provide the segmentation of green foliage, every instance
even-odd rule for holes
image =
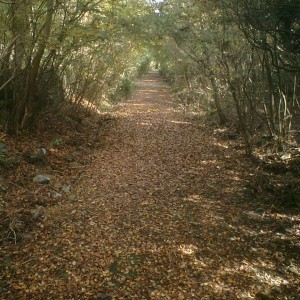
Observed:
[[[128,76],[124,75],[125,76],[121,76],[117,89],[111,94],[111,100],[115,102],[121,101],[121,100],[125,99],[125,100],[129,99],[133,92],[134,88],[134,81],[130,78]]]
[[[126,76],[122,78],[121,81],[119,88],[120,94],[126,98],[127,100],[130,97],[133,91],[134,84],[133,81]]]
[[[0,163],[2,162],[6,162],[5,161],[7,157],[8,156],[4,153],[1,153],[0,151]]]
[[[240,0],[205,1],[187,1],[171,0],[157,5],[159,10],[157,31],[164,36],[152,46],[153,55],[160,66],[160,73],[168,79],[174,87],[174,91],[184,106],[209,111],[213,100],[220,123],[226,123],[229,119],[236,123],[243,137],[246,147],[246,152],[251,155],[253,151],[253,141],[257,136],[267,134],[273,136],[278,142],[277,150],[283,149],[291,138],[291,130],[293,126],[293,114],[299,111],[299,105],[295,105],[300,86],[298,78],[300,69],[299,42],[299,15],[294,8],[299,6],[297,1],[275,1],[271,4],[267,1],[252,2]],[[258,124],[262,130],[258,132]]]
[[[11,131],[18,132],[19,126],[25,126],[27,116],[33,116],[37,113],[44,95],[36,95],[36,91],[43,91],[35,86],[35,80],[32,81],[32,85],[27,85],[30,79],[45,70],[54,69],[56,74],[60,74],[61,80],[64,84],[65,94],[65,100],[80,105],[85,101],[98,105],[102,98],[106,99],[113,91],[118,90],[126,99],[130,95],[132,88],[130,81],[125,78],[120,81],[121,74],[130,74],[132,69],[137,69],[142,57],[145,57],[145,47],[147,43],[140,37],[145,36],[151,22],[149,15],[149,6],[147,1],[115,1],[107,0],[94,2],[89,0],[71,1],[60,1],[54,4],[53,0],[47,0],[42,3],[38,1],[28,2],[20,1],[20,6],[12,3],[0,4],[1,15],[0,20],[0,42],[2,51],[0,58],[0,74],[7,69],[13,69],[17,65],[20,69],[27,65],[23,78],[13,78],[12,84],[16,89],[11,107],[17,107],[10,112],[10,119],[8,123]],[[28,61],[36,63],[31,70]],[[16,55],[13,54],[15,44],[19,46],[16,49]],[[29,95],[28,99],[22,99],[23,94]],[[41,79],[37,78],[36,83]]]
[[[57,138],[53,140],[50,144],[50,146],[54,147],[58,146],[63,143],[63,139],[61,138]]]
[[[3,109],[9,111],[8,128],[17,132],[19,126],[25,126],[27,117],[37,115],[45,96],[37,85],[41,80],[41,73],[51,70],[59,77],[57,81],[63,83],[64,92],[61,98],[78,106],[84,104],[100,106],[102,101],[109,98],[116,101],[129,98],[133,90],[133,77],[144,75],[148,70],[152,60],[159,65],[160,73],[168,79],[173,85],[182,105],[209,111],[213,101],[221,123],[225,123],[229,119],[236,123],[240,129],[249,153],[253,150],[250,142],[257,138],[257,124],[266,131],[260,133],[273,136],[278,141],[278,149],[283,147],[291,138],[292,122],[295,112],[299,110],[298,97],[300,87],[299,78],[300,67],[299,44],[299,5],[297,0],[256,1],[237,0],[199,1],[187,0],[151,1],[147,0],[115,1],[110,0],[96,1],[85,0],[59,1],[47,0],[42,3],[38,1],[17,1],[18,5],[14,5],[15,1],[0,4],[0,42],[1,46],[0,67],[0,75],[17,68],[15,74],[19,74],[9,82],[14,89],[10,103],[3,102]]]
[[[150,57],[147,57],[143,59],[140,63],[137,69],[137,76],[140,77],[148,72],[150,67],[151,59]]]

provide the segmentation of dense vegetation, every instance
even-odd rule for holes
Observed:
[[[173,82],[185,106],[192,106],[203,109],[212,114],[216,113],[221,123],[226,123],[230,120],[237,120],[239,131],[245,142],[247,153],[252,154],[257,145],[266,144],[272,145],[274,151],[284,151],[288,145],[294,142],[292,133],[295,128],[299,114],[299,104],[300,36],[300,7],[298,1],[224,1],[168,1],[167,5],[161,4],[161,13],[165,35],[165,45],[160,52],[162,70]]]
[[[54,299],[72,295],[72,299],[114,299],[115,292],[123,299],[140,294],[142,299],[205,299],[260,299],[298,299],[299,292],[300,124],[300,0],[52,0],[0,0],[0,259],[0,289],[0,296],[6,292],[6,299]],[[136,90],[130,102],[123,105],[122,100],[130,97],[135,86]],[[145,75],[152,67],[157,70]]]
[[[149,61],[149,54],[160,66],[161,72],[170,79],[183,106],[187,109],[200,110],[212,115],[216,114],[222,124],[232,121],[238,124],[239,132],[244,139],[247,153],[251,155],[257,146],[267,145],[276,151],[283,151],[294,142],[298,110],[300,55],[300,14],[299,4],[297,0],[271,1],[237,1],[233,0],[211,1],[101,1],[34,1],[15,0],[0,3],[1,16],[0,21],[0,97],[2,129],[17,134],[24,129],[33,128],[40,111],[50,106],[59,111],[71,102],[77,106],[86,103],[98,106],[103,99],[119,98],[116,93],[126,94],[131,86],[130,78],[140,72]]]
[[[9,2],[0,2],[1,15],[0,22],[0,85],[1,119],[3,129],[13,133],[18,134],[20,130],[33,128],[36,120],[41,110],[50,105],[58,111],[63,109],[66,103],[74,102],[73,108],[88,100],[89,105],[95,104],[99,106],[99,100],[109,97],[113,98],[117,91],[125,92],[129,77],[133,75],[144,56],[144,49],[140,42],[132,38],[133,22],[133,17],[143,18],[145,3],[138,1],[92,1],[88,0],[78,1],[29,1],[18,0]]]

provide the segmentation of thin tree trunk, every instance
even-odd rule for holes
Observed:
[[[266,51],[264,54],[264,63],[263,67],[265,68],[267,79],[268,84],[269,88],[269,97],[267,105],[269,115],[269,119],[271,127],[272,133],[274,134],[278,134],[278,131],[275,124],[276,124],[275,118],[276,120],[274,109],[275,102],[275,94],[276,94],[272,76],[268,54]]]
[[[232,97],[235,104],[236,109],[238,117],[239,124],[242,136],[244,140],[246,147],[246,153],[249,157],[253,157],[253,153],[252,144],[251,144],[247,130],[247,126],[245,122],[241,108],[240,102],[237,94],[236,89],[232,81],[232,79],[229,67],[225,57],[223,57],[223,63],[227,74],[227,80]]]
[[[219,96],[218,89],[217,85],[216,80],[213,76],[209,76],[211,77],[209,78],[212,86],[214,102],[217,110],[218,115],[220,120],[220,124],[222,124],[222,125],[227,123],[227,119],[224,113],[221,105],[221,101]]]
[[[43,30],[41,34],[40,40],[37,51],[32,61],[32,63],[28,78],[27,92],[27,96],[24,115],[21,122],[21,128],[26,128],[28,125],[28,121],[33,117],[34,111],[34,102],[35,94],[37,89],[36,84],[38,74],[42,58],[47,45],[48,40],[50,36],[51,31],[52,21],[54,10],[54,0],[47,0],[46,6],[47,10],[46,17]]]
[[[30,42],[29,17],[28,7],[30,6],[30,1],[26,0],[13,0],[10,6],[11,24],[11,28],[12,38],[14,42],[13,53],[11,62],[10,67],[15,75],[13,81],[14,91],[13,89],[14,96],[13,94],[14,103],[13,108],[10,114],[9,121],[8,130],[12,132],[17,134],[19,129],[19,121],[22,114],[22,109],[24,105],[25,100],[26,80],[26,73],[25,66],[27,58],[26,55],[26,47],[27,49]]]

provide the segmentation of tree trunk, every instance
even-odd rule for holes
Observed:
[[[38,46],[37,51],[32,61],[31,68],[29,72],[27,88],[27,96],[24,113],[23,117],[21,121],[21,130],[27,127],[30,121],[34,116],[35,111],[34,110],[35,95],[37,91],[37,85],[36,87],[37,78],[42,58],[47,45],[48,40],[50,36],[51,31],[52,21],[54,10],[54,0],[47,0],[46,5],[46,9],[47,9],[45,22],[43,28]]]
[[[221,103],[218,91],[218,87],[217,86],[215,77],[211,76],[210,75],[210,79],[209,77],[212,86],[214,102],[217,110],[218,115],[220,120],[220,124],[222,124],[222,125],[227,123],[227,119],[225,115],[221,106]]]
[[[251,144],[247,130],[247,125],[245,122],[245,118],[244,118],[240,103],[236,90],[236,88],[232,80],[231,72],[225,57],[223,57],[223,63],[225,68],[227,80],[229,87],[236,109],[238,117],[239,124],[242,136],[244,140],[246,148],[246,153],[249,157],[253,157],[253,153],[252,144]]]
[[[10,113],[8,129],[10,131],[17,134],[19,127],[19,121],[21,116],[25,101],[26,82],[26,78],[25,65],[28,58],[26,56],[29,43],[30,45],[30,41],[29,14],[30,0],[13,0],[10,5],[11,25],[10,29],[12,36],[12,40],[14,41],[13,54],[10,60],[9,70],[10,68],[14,74],[13,83],[13,108]]]
[[[263,68],[265,69],[267,78],[269,93],[269,95],[267,105],[268,112],[269,122],[271,129],[272,135],[278,134],[278,131],[275,124],[276,124],[276,119],[274,110],[275,102],[278,102],[274,99],[276,98],[276,94],[275,87],[273,81],[272,75],[269,58],[269,54],[266,50],[264,53]]]

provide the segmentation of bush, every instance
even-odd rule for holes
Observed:
[[[119,83],[118,88],[116,89],[114,93],[112,93],[110,97],[112,101],[120,101],[123,99],[127,100],[128,99],[129,99],[133,92],[134,88],[134,82],[127,76],[122,76]]]
[[[137,69],[137,76],[140,77],[148,72],[150,67],[151,59],[147,57],[147,58],[143,60],[140,64]]]
[[[132,94],[133,90],[134,83],[133,82],[130,78],[126,77],[124,77],[123,79],[122,77],[121,83],[119,87],[122,98],[128,99]]]

